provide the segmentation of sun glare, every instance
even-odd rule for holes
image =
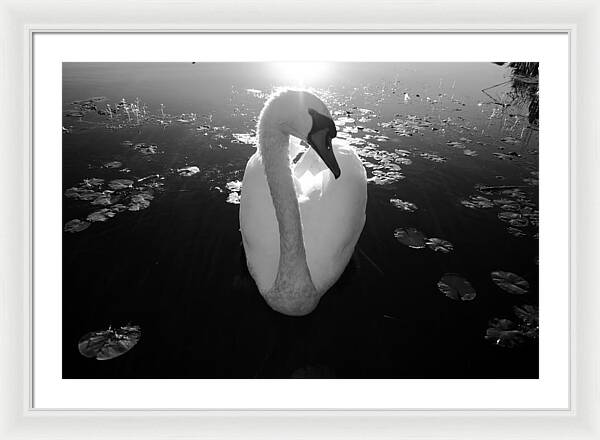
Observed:
[[[277,62],[272,64],[273,70],[279,80],[291,86],[311,86],[317,81],[322,81],[326,75],[330,72],[331,68],[330,63],[322,62]]]

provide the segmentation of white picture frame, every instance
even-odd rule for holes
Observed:
[[[2,141],[2,198],[6,203],[6,214],[2,216],[2,274],[0,336],[2,359],[0,366],[0,432],[3,438],[154,438],[177,437],[210,438],[391,438],[411,437],[450,438],[599,438],[600,430],[595,420],[600,404],[597,391],[599,354],[594,343],[599,328],[594,316],[600,311],[594,292],[594,266],[600,237],[594,230],[599,214],[595,167],[598,163],[594,100],[600,96],[595,80],[600,72],[597,49],[600,6],[593,0],[585,0],[575,3],[564,0],[547,5],[533,0],[479,2],[476,10],[471,2],[438,0],[423,5],[407,2],[318,2],[314,0],[282,6],[274,1],[251,1],[241,5],[213,1],[176,3],[127,1],[78,4],[70,2],[34,0],[26,3],[0,1],[0,33],[4,45],[0,61],[1,96],[0,119],[7,124],[0,134]],[[269,31],[322,32],[350,31],[357,32],[568,32],[571,40],[571,251],[571,404],[569,410],[541,411],[221,411],[95,411],[33,410],[30,406],[31,384],[31,358],[30,295],[32,287],[31,180],[31,34],[42,30],[151,32],[172,31],[264,32]]]

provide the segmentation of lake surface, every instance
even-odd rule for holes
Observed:
[[[520,328],[498,339],[485,337],[492,320],[501,317],[521,326],[515,307],[538,306],[538,242],[537,238],[538,180],[538,130],[531,104],[537,85],[516,81],[510,68],[490,63],[342,63],[305,66],[257,63],[64,63],[63,68],[63,310],[63,378],[538,378],[538,339]],[[272,311],[262,299],[246,269],[239,229],[239,187],[247,159],[254,153],[253,136],[259,112],[272,88],[288,85],[309,86],[327,103],[342,136],[354,145],[366,166],[369,179],[366,224],[348,269],[311,315],[295,319]],[[128,353],[103,362],[81,356],[77,341],[88,332],[126,325],[140,325],[141,339]],[[438,281],[451,272],[466,278],[477,294],[471,301],[454,300],[440,291]],[[452,243],[451,252],[406,246],[397,238],[410,228]],[[507,292],[491,279],[495,270],[517,274],[528,282],[528,290]]]

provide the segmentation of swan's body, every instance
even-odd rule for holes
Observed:
[[[304,315],[314,310],[323,294],[337,281],[347,265],[364,225],[367,193],[365,169],[352,147],[342,141],[330,142],[336,133],[329,112],[320,100],[308,92],[287,90],[272,97],[265,105],[258,123],[258,148],[247,164],[243,180],[240,216],[241,231],[249,270],[265,300],[274,309],[287,315]],[[294,166],[289,155],[297,154],[298,144],[290,135],[309,142],[313,148],[309,148]]]

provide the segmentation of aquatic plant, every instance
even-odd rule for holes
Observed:
[[[79,352],[84,356],[88,358],[94,358],[98,360],[106,360],[113,359],[126,353],[132,349],[139,341],[141,337],[141,327],[138,325],[127,325],[114,329],[110,327],[106,330],[94,331],[87,333],[81,337],[78,343]]]
[[[398,228],[394,231],[394,235],[397,240],[401,243],[411,248],[416,249],[424,248],[426,244],[426,237],[419,231],[412,227],[407,228]]]
[[[197,166],[187,166],[189,167],[185,167],[178,169],[177,168],[177,173],[181,176],[185,177],[189,177],[194,175],[201,171],[200,170]]]
[[[454,273],[448,273],[443,276],[437,284],[438,289],[447,297],[456,301],[472,301],[476,296],[476,292],[472,285],[463,277]]]
[[[499,347],[512,348],[517,346],[525,342],[525,336],[521,330],[517,327],[515,323],[508,319],[493,318],[489,323],[489,327],[486,331],[485,339],[492,342]]]
[[[82,221],[78,219],[73,219],[66,223],[64,227],[64,231],[67,232],[73,233],[77,232],[81,232],[89,227],[91,223],[86,221]]]
[[[397,199],[390,199],[390,203],[395,207],[404,211],[409,212],[413,212],[417,210],[419,208],[414,203]]]
[[[426,242],[426,246],[430,249],[436,252],[449,253],[454,249],[452,243],[446,240],[438,238],[428,238]]]
[[[512,348],[522,344],[528,340],[534,340],[538,338],[539,334],[539,308],[531,305],[513,306],[513,312],[520,322],[516,323],[506,318],[493,318],[489,323],[489,327],[486,332],[485,339],[494,343],[495,345],[506,348]]]
[[[499,287],[503,290],[509,293],[517,295],[522,295],[527,293],[529,288],[529,283],[525,279],[514,273],[505,271],[493,271],[491,274],[492,281]]]

